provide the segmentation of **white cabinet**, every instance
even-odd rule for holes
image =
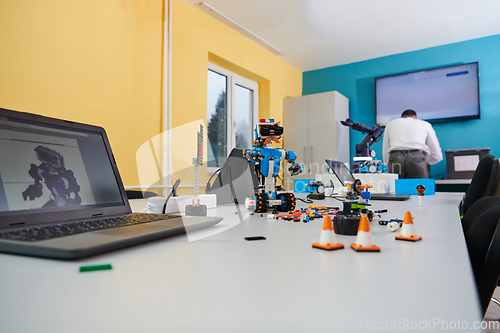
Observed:
[[[292,150],[297,156],[297,162],[304,166],[304,171],[300,176],[289,177],[287,170],[284,171],[285,179],[285,188],[289,191],[293,191],[293,179],[314,179],[316,174],[322,174],[327,173],[327,166],[324,159],[335,160],[350,163],[349,148],[349,127],[341,125],[340,121],[349,118],[348,99],[336,91],[328,92],[284,99],[283,122],[284,129],[283,146],[287,151]]]

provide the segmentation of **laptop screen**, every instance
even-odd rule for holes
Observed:
[[[98,132],[61,126],[23,119],[0,116],[0,213],[18,211],[43,212],[84,209],[92,207],[103,207],[124,205],[119,184],[114,173],[102,134]]]
[[[343,186],[346,186],[346,181],[353,182],[355,181],[355,179],[343,162],[329,160],[325,160],[327,164],[332,171],[337,177]]]

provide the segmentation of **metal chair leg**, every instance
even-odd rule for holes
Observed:
[[[491,302],[492,302],[498,306],[500,306],[500,301],[494,297],[491,297]],[[500,321],[500,318],[496,319],[492,319],[492,321]]]

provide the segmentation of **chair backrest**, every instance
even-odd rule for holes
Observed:
[[[471,206],[471,211],[475,210],[478,206],[482,206],[487,202],[497,201],[493,207],[487,210],[489,214],[479,214],[470,226],[465,234],[469,255],[481,303],[483,314],[485,313],[491,298],[500,278],[500,208],[500,197],[487,197],[479,200]]]
[[[500,159],[496,158],[495,158],[493,162],[489,180],[487,186],[485,190],[484,196],[500,196]]]
[[[500,280],[500,218],[497,222],[495,230],[491,241],[489,245],[485,259],[478,277],[476,279],[476,283],[484,316],[485,312],[486,313],[489,303]]]
[[[467,211],[462,218],[462,226],[464,234],[466,234],[471,226],[478,220],[485,221],[495,217],[496,216],[500,217],[500,198],[492,196],[487,196],[477,200]]]
[[[463,200],[463,213],[466,213],[473,203],[484,196],[489,183],[495,158],[495,157],[491,155],[487,155],[482,157],[475,171],[469,187],[468,188]]]

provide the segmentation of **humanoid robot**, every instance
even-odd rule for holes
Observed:
[[[46,186],[51,192],[51,196],[48,202],[43,205],[43,207],[58,207],[79,205],[82,201],[79,195],[80,188],[72,171],[66,169],[63,156],[59,152],[44,146],[40,145],[34,149],[38,159],[42,162],[39,166],[32,164],[28,173],[36,181],[31,185],[22,193],[23,199],[32,201],[43,195],[43,188],[42,181],[44,181]]]
[[[295,162],[296,156],[294,152],[279,148],[272,148],[272,141],[278,143],[283,133],[283,127],[272,119],[267,120],[261,119],[255,128],[254,133],[255,140],[253,141],[252,148],[244,149],[243,154],[246,159],[255,164],[255,168],[259,179],[259,185],[260,192],[256,192],[254,198],[247,198],[245,202],[247,209],[258,213],[265,212],[269,209],[286,212],[294,209],[296,203],[294,193],[282,192],[278,193],[276,182],[281,166],[281,161],[284,160],[292,164],[288,169],[291,176],[299,175],[303,170],[303,166]]]

